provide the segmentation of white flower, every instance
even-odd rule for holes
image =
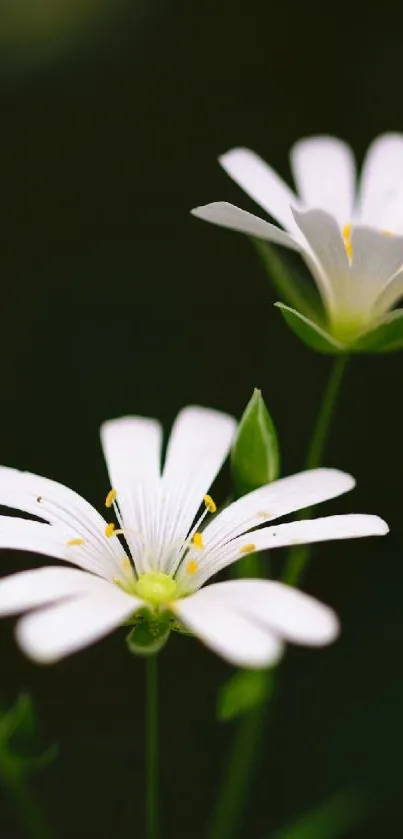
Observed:
[[[334,351],[358,342],[356,349],[394,349],[403,339],[403,310],[389,312],[403,295],[403,134],[385,134],[376,139],[369,148],[357,189],[354,157],[349,146],[336,138],[319,136],[301,140],[292,147],[290,154],[291,166],[298,193],[294,193],[268,165],[253,152],[242,148],[231,150],[219,159],[223,168],[284,230],[228,203],[218,202],[199,207],[192,211],[195,216],[228,228],[293,249],[301,254],[312,273],[326,311],[324,330]]]
[[[283,479],[250,493],[215,515],[215,504],[207,492],[229,451],[236,424],[232,418],[219,412],[190,406],[178,415],[169,440],[162,477],[160,471],[162,428],[156,420],[129,416],[104,423],[100,432],[112,488],[106,497],[106,507],[115,510],[119,528],[103,518],[90,504],[72,490],[46,478],[4,467],[0,468],[0,504],[43,518],[44,522],[0,516],[0,547],[31,551],[72,563],[80,568],[46,567],[15,574],[0,581],[0,616],[29,612],[17,622],[17,640],[24,651],[37,662],[53,662],[97,640],[133,617],[137,611],[146,608],[152,616],[170,615],[201,638],[205,643],[235,665],[261,667],[279,659],[285,641],[311,645],[327,644],[337,636],[338,623],[333,611],[306,595],[277,582],[241,579],[203,586],[212,576],[251,551],[296,544],[387,533],[387,525],[376,516],[346,515],[267,526],[269,521],[339,495],[353,488],[354,479],[334,469],[317,469]],[[212,521],[200,532],[201,521],[210,514]]]

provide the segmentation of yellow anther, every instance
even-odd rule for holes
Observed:
[[[256,545],[252,543],[248,543],[240,548],[240,552],[243,554],[248,554],[254,552],[256,549]]]
[[[204,542],[203,537],[201,533],[197,531],[193,536],[192,538],[192,542],[193,546],[201,550],[204,546]]]
[[[257,518],[262,519],[268,519],[273,517],[273,514],[269,512],[261,511],[257,513]]]
[[[217,507],[214,501],[210,495],[206,494],[204,497],[204,503],[206,507],[210,513],[215,513],[217,509]]]
[[[110,508],[113,504],[116,499],[117,495],[117,492],[113,487],[108,493],[105,500],[105,504],[106,508]]]
[[[194,560],[191,560],[187,562],[186,567],[187,573],[191,575],[195,574],[198,570],[199,566],[198,562]]]
[[[113,537],[111,536],[115,535],[115,525],[114,523],[110,523],[105,527],[104,534],[107,538]]]
[[[78,546],[86,544],[84,538],[75,538],[68,540],[66,543],[67,546]]]
[[[132,566],[130,561],[128,557],[126,555],[120,562],[120,566],[125,573],[127,574],[131,574],[132,572]]]
[[[352,224],[347,224],[343,227],[342,232],[343,238],[346,251],[347,254],[350,259],[352,258],[352,247],[351,240]]]

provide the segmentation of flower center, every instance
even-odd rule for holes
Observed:
[[[161,572],[151,572],[140,576],[133,587],[133,593],[154,605],[158,605],[176,599],[178,592],[178,587],[176,581],[170,576]]]

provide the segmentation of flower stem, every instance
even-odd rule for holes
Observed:
[[[318,467],[321,463],[330,431],[330,427],[348,358],[345,354],[335,358],[328,382],[323,397],[306,459],[305,468],[310,469]],[[300,545],[290,550],[282,581],[293,586],[297,585],[308,561],[311,549],[309,545]],[[306,509],[299,517],[306,519],[310,517],[310,509]]]
[[[268,702],[253,710],[240,721],[231,753],[227,771],[214,815],[212,826],[207,839],[233,839],[240,824],[253,774],[258,758],[267,706]],[[326,444],[348,356],[338,356],[334,362],[322,401],[306,459],[306,469],[312,469],[320,464]],[[291,549],[283,580],[292,585],[296,585],[308,560],[310,550],[305,546]],[[307,509],[301,517],[308,519],[311,511]],[[269,670],[267,674],[269,684]]]
[[[158,839],[158,717],[158,700],[157,659],[157,655],[151,655],[146,658],[147,675],[146,698],[147,704],[146,713],[147,719],[146,742],[147,764],[146,822],[146,839]]]

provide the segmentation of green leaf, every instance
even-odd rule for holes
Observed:
[[[134,654],[146,656],[155,654],[160,651],[167,641],[171,630],[169,618],[159,618],[152,615],[145,609],[138,616],[134,626],[126,639],[129,650]]]
[[[361,820],[365,812],[366,804],[364,796],[356,791],[344,790],[333,795],[325,802],[318,806],[289,826],[276,833],[271,839],[335,839],[342,836]]]
[[[276,430],[259,389],[255,389],[251,398],[247,405],[240,421],[231,453],[231,467],[233,479],[238,495],[241,496],[257,488],[273,481],[278,477],[280,469],[280,455]]]
[[[356,341],[352,347],[353,352],[389,352],[398,350],[403,348],[403,309],[398,309],[387,314],[376,326],[366,332]]]
[[[261,706],[271,697],[274,687],[273,670],[242,670],[236,672],[224,685],[218,694],[217,713],[219,720],[228,721],[247,713]]]
[[[258,239],[251,239],[263,262],[268,275],[279,294],[293,307],[301,311],[307,316],[315,321],[324,322],[324,312],[321,300],[314,287],[310,286],[301,276],[296,276],[296,271],[291,272],[285,261],[278,254],[275,248],[266,242]]]
[[[316,351],[325,354],[339,354],[347,352],[349,349],[334,338],[323,328],[299,312],[279,302],[274,305],[279,308],[287,324],[292,330],[307,346]]]

